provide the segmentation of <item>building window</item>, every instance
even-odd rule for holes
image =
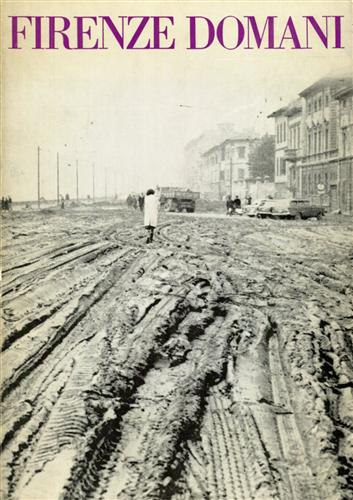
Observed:
[[[238,158],[243,159],[245,158],[245,147],[239,147],[237,148],[238,154]]]
[[[320,96],[318,99],[318,110],[321,110],[322,104],[322,100]]]
[[[309,129],[308,134],[308,152],[309,156],[311,154],[312,146],[312,141],[311,132]]]
[[[321,128],[318,132],[318,150],[319,154],[321,152],[322,142],[322,133]]]
[[[286,166],[285,161],[282,157],[280,160],[280,175],[282,176],[286,175]]]
[[[327,151],[329,148],[329,127],[327,124],[325,127],[325,150]]]
[[[308,100],[308,112],[310,115],[312,107],[311,100]]]
[[[244,178],[244,170],[243,168],[239,168],[238,171],[238,178],[239,180],[243,180]]]
[[[224,171],[220,171],[219,176],[219,180],[222,181],[225,179],[225,173]]]
[[[342,153],[345,158],[346,155],[347,137],[347,132],[344,128],[342,131]]]
[[[298,125],[297,128],[297,147],[299,150],[300,146],[300,125]]]
[[[286,123],[283,123],[283,141],[286,141]]]

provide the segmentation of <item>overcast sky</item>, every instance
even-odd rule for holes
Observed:
[[[237,130],[252,128],[260,133],[273,132],[273,122],[267,115],[296,96],[298,92],[325,74],[348,68],[351,64],[351,5],[349,1],[315,2],[160,2],[90,2],[27,2],[21,3],[6,3],[3,19],[6,40],[3,47],[10,46],[8,15],[107,15],[114,17],[121,15],[174,15],[176,24],[174,31],[177,43],[175,51],[124,51],[117,47],[99,51],[76,51],[4,50],[3,121],[5,127],[3,153],[5,194],[11,194],[15,200],[36,199],[37,146],[41,146],[41,193],[47,199],[56,197],[56,153],[60,154],[61,193],[75,195],[75,160],[79,161],[80,195],[92,194],[92,166],[94,162],[96,177],[96,196],[104,196],[104,180],[107,175],[108,195],[113,195],[115,188],[118,192],[139,191],[155,185],[177,185],[181,183],[181,170],[183,166],[183,148],[187,142],[218,123],[234,122]],[[256,15],[261,20],[267,15],[276,15],[284,19],[291,15],[298,19],[304,15],[345,15],[344,30],[345,50],[328,50],[318,47],[313,50],[226,50],[220,46],[201,51],[185,51],[187,33],[186,15],[201,15],[218,20],[227,15]]]

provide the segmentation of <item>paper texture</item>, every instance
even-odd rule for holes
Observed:
[[[352,249],[353,175],[352,5],[350,1],[182,1],[101,1],[4,2],[2,8],[2,367],[2,498],[11,500],[98,499],[252,499],[311,500],[351,498],[353,459]],[[153,203],[153,217],[144,217],[144,207]]]

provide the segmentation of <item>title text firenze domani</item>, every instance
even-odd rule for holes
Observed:
[[[108,16],[76,16],[72,17],[58,16],[9,16],[11,25],[9,50],[27,48],[41,50],[101,50],[113,48],[128,50],[173,50],[182,45],[188,50],[205,50],[212,46],[218,46],[226,50],[247,49],[260,49],[277,50],[284,49],[307,50],[318,46],[328,49],[344,49],[342,37],[342,16],[308,16],[279,18],[278,16],[268,16],[260,19],[253,16],[245,16],[238,18],[232,14],[216,20],[201,16],[189,16],[185,17],[186,31],[185,39],[178,41],[175,34],[176,26],[174,16],[120,16],[114,19]]]

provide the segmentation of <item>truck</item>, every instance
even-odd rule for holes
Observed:
[[[191,191],[190,189],[177,187],[159,187],[157,191],[160,199],[160,204],[163,209],[167,212],[195,212],[196,200],[200,198],[200,193]]]

